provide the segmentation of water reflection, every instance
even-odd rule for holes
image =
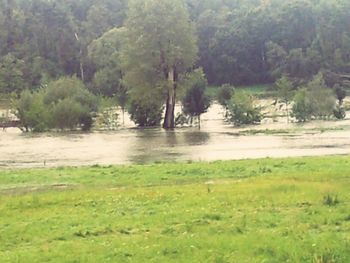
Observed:
[[[208,141],[210,137],[209,133],[205,132],[192,131],[188,129],[184,130],[171,131],[167,131],[156,129],[150,129],[146,130],[139,130],[135,139],[128,152],[128,160],[133,163],[143,163],[167,161],[178,160],[185,160],[188,156],[189,146],[194,145],[205,145]]]

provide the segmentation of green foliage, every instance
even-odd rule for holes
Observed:
[[[278,79],[275,84],[277,88],[277,95],[281,102],[288,104],[293,97],[293,85],[286,75],[285,77],[285,75]]]
[[[141,100],[137,101],[135,100],[130,103],[128,110],[131,120],[132,120],[140,127],[150,127],[159,126],[162,118],[163,109],[163,105],[162,102],[156,101],[143,101]]]
[[[277,89],[277,95],[280,101],[285,104],[286,111],[287,115],[287,121],[289,121],[289,105],[292,99],[294,94],[293,87],[292,83],[289,80],[287,76],[284,75],[279,79],[275,82]]]
[[[207,81],[203,72],[202,69],[197,69],[192,73],[188,82],[188,88],[186,93],[182,101],[183,110],[184,114],[194,117],[194,116],[199,117],[201,114],[206,112],[210,105],[210,98],[206,95]]]
[[[308,98],[307,94],[307,90],[303,89],[301,89],[296,92],[296,94],[294,98],[294,102],[292,110],[292,117],[297,118],[295,119],[299,122],[304,122],[310,120],[312,116],[312,111],[309,98]]]
[[[234,92],[234,88],[232,87],[228,84],[224,84],[218,89],[217,96],[218,103],[224,107],[227,108],[228,104],[231,99]]]
[[[261,108],[256,106],[253,97],[249,95],[242,91],[236,91],[228,105],[227,110],[228,108],[227,120],[238,126],[248,124],[255,124],[260,123],[262,117]]]
[[[42,90],[31,93],[30,91],[26,90],[21,92],[20,97],[15,103],[16,110],[16,114],[20,121],[20,126],[23,130],[27,131],[40,132],[46,131],[49,127],[50,115],[46,106],[44,105],[43,100],[44,95]]]
[[[174,106],[176,102],[176,95],[178,84],[179,76],[184,73],[194,65],[196,58],[197,51],[196,38],[194,32],[194,27],[190,21],[188,12],[185,5],[182,0],[131,0],[129,3],[128,17],[125,24],[127,35],[126,41],[123,47],[123,72],[125,72],[125,82],[133,95],[133,100],[137,99],[145,94],[153,93],[155,89],[166,97],[166,115],[164,119],[164,128],[174,128]]]
[[[313,118],[320,119],[324,119],[329,118],[336,113],[338,117],[342,115],[340,108],[337,113],[335,112],[336,106],[336,100],[333,91],[327,87],[321,74],[317,74],[307,85],[305,89],[300,89],[297,93],[294,99],[294,103],[292,111],[292,116],[296,118],[299,121],[303,122],[309,120]]]
[[[52,113],[51,118],[51,126],[54,128],[58,128],[62,130],[67,129],[73,130],[77,126],[85,111],[86,111],[80,103],[76,101],[71,98],[65,98],[61,100],[60,100],[55,104],[53,105],[51,109]]]
[[[122,45],[126,37],[126,32],[125,28],[114,28],[104,34],[99,38],[93,41],[88,47],[88,57],[96,66],[97,70],[94,74],[92,84],[94,92],[104,96],[124,96],[125,94],[123,84],[123,74],[121,68],[122,59],[121,58],[121,53]]]
[[[72,78],[62,78],[56,81],[51,82],[45,89],[32,93],[28,91],[22,92],[20,97],[16,104],[17,112],[17,116],[21,122],[21,126],[27,131],[31,130],[37,132],[41,132],[50,128],[55,129],[74,129],[80,126],[82,130],[90,130],[92,123],[92,113],[97,110],[97,100],[92,94],[88,92],[81,81],[74,77]]]
[[[18,94],[26,88],[25,76],[24,71],[25,68],[24,61],[17,59],[12,53],[0,58],[0,93],[10,93],[14,92]]]
[[[334,109],[336,104],[336,100],[333,91],[327,87],[321,74],[317,74],[307,85],[307,94],[309,99],[311,111],[313,116],[321,119],[330,118],[333,114]]]

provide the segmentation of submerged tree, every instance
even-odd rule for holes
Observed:
[[[291,100],[292,102],[293,94],[293,86],[291,82],[292,81],[289,81],[288,77],[284,75],[279,79],[276,82],[277,91],[278,99],[285,105],[286,109],[287,118],[287,122],[289,122],[289,107]]]
[[[192,67],[196,59],[197,49],[193,26],[190,21],[189,15],[184,4],[181,0],[130,0],[128,16],[126,23],[127,34],[126,43],[124,46],[124,65],[125,79],[128,86],[136,96],[148,93],[152,90],[156,89],[166,97],[166,112],[163,127],[169,129],[175,127],[175,118],[174,114],[179,75],[185,72]]]
[[[202,69],[197,69],[192,75],[189,80],[189,86],[185,96],[182,100],[183,110],[184,114],[189,115],[192,117],[198,117],[199,127],[200,129],[201,123],[200,116],[207,111],[210,105],[210,99],[208,95],[206,95],[207,81],[204,74]]]

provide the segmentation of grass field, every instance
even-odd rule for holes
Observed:
[[[126,166],[65,168],[30,170],[0,170],[0,262],[190,262],[311,262],[315,263],[350,262],[350,156],[345,156],[329,157],[251,160],[224,162],[176,164],[158,164],[143,166]]]

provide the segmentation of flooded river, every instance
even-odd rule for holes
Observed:
[[[203,117],[202,127],[200,131],[196,128],[181,128],[174,131],[165,131],[161,129],[139,129],[131,128],[131,123],[127,124],[127,128],[109,132],[25,134],[17,129],[9,129],[5,132],[0,130],[0,168],[22,167],[63,166],[74,166],[99,164],[104,165],[115,164],[148,163],[167,161],[207,161],[270,157],[309,156],[335,154],[350,154],[350,119],[338,122],[315,122],[301,126],[297,124],[288,124],[281,122],[275,123],[267,122],[258,126],[248,127],[244,129],[267,129],[272,130],[289,129],[291,131],[268,135],[262,132],[252,136],[250,131],[240,135],[241,129],[234,128],[223,121],[222,113],[219,107],[214,105]]]

